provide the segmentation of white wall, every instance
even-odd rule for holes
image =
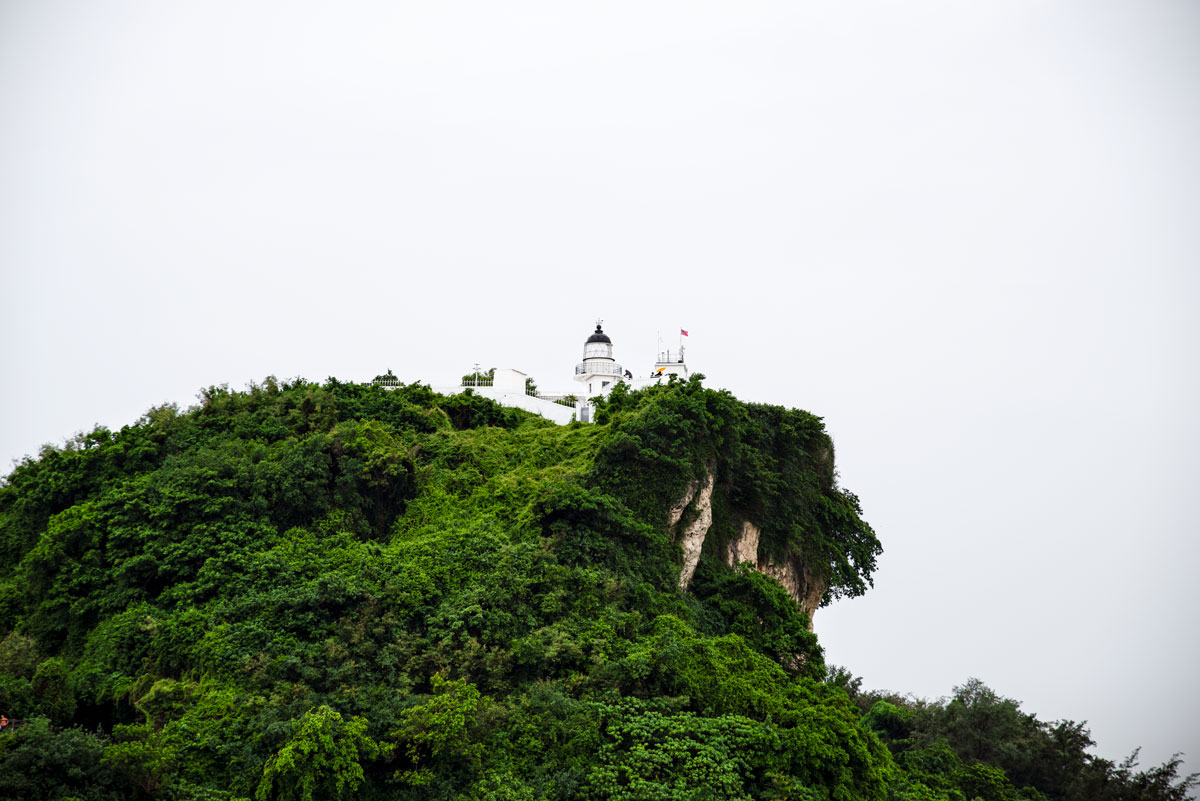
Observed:
[[[491,399],[505,406],[525,409],[559,424],[569,423],[575,414],[575,409],[550,401],[525,394],[524,387],[524,374],[521,374],[520,392],[506,392],[496,386],[488,387],[470,387],[474,394]],[[433,386],[433,390],[441,394],[452,395],[462,393],[465,388],[458,386]],[[497,369],[496,378],[498,383],[501,371]]]
[[[493,389],[498,391],[524,394],[526,385],[527,374],[511,368],[497,368],[494,373],[493,385]]]

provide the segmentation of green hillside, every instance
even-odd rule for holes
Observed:
[[[194,409],[158,408],[116,433],[101,428],[17,466],[0,490],[0,709],[12,722],[0,735],[0,791],[7,797],[58,799],[863,799],[1184,799],[1194,781],[1177,777],[1177,761],[1146,772],[1089,757],[1087,730],[1075,723],[1044,724],[973,680],[943,703],[865,692],[849,672],[826,668],[801,597],[767,575],[770,565],[790,565],[815,603],[868,590],[880,546],[854,495],[837,485],[831,442],[819,418],[805,412],[744,403],[696,378],[631,394],[620,387],[600,406],[597,424],[560,426],[469,394],[443,397],[423,387],[268,381],[245,392],[209,388]],[[682,533],[710,519],[694,573],[681,589]],[[754,532],[759,563],[740,564],[747,530]]]

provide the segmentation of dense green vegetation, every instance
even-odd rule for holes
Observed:
[[[832,445],[819,419],[804,412],[742,403],[696,378],[632,394],[619,385],[592,425],[559,426],[467,393],[443,398],[422,387],[267,381],[244,392],[211,387],[192,411],[159,407],[117,433],[100,428],[17,466],[0,489],[0,709],[18,723],[0,735],[0,793],[30,799],[867,799],[1183,799],[1192,783],[1176,776],[1177,762],[1143,774],[1087,756],[1087,732],[1075,724],[1043,725],[974,683],[943,706],[862,693],[848,673],[827,670],[803,612],[777,583],[744,566],[730,568],[718,557],[740,520],[754,520],[770,553],[797,552],[828,585],[826,600],[867,590],[880,547],[854,496],[835,482]],[[678,589],[680,550],[668,525],[668,510],[698,479],[715,475],[712,527],[690,589]]]

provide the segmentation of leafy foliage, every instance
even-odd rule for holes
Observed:
[[[128,787],[114,770],[103,763],[106,740],[77,728],[55,729],[47,718],[35,718],[0,736],[0,790],[6,798],[41,799],[62,798],[77,798],[83,801],[116,801],[129,797]]]
[[[872,709],[851,679],[825,681],[822,653],[802,611],[777,582],[745,567],[729,568],[719,554],[743,521],[754,521],[769,553],[796,557],[828,583],[827,599],[868,588],[880,546],[853,495],[835,482],[832,445],[818,417],[800,411],[748,404],[702,386],[699,376],[631,393],[621,384],[599,408],[599,424],[559,426],[468,392],[444,398],[387,372],[376,385],[266,381],[243,392],[210,386],[189,411],[163,406],[116,432],[101,428],[19,464],[0,489],[0,707],[16,724],[0,735],[0,790],[22,798],[303,799],[733,799],[1038,798],[1077,798],[1095,777],[1141,793],[1093,798],[1184,798],[1173,764],[1147,774],[1077,756],[1090,740],[1070,723],[1049,730],[979,689],[941,709],[884,698]],[[711,474],[713,523],[690,592],[678,589],[681,552],[667,514],[691,486]],[[1030,757],[1030,736],[1051,743]]]
[[[976,678],[954,690],[953,698],[932,703],[873,693],[863,694],[854,700],[866,710],[861,722],[887,743],[901,771],[898,798],[929,799],[979,798],[988,801],[1115,801],[1129,799],[1185,801],[1197,783],[1197,775],[1179,776],[1179,757],[1146,772],[1135,772],[1136,754],[1120,766],[1086,752],[1094,744],[1083,725],[1070,721],[1047,723],[1021,711],[1018,701],[1001,697]]]
[[[255,797],[261,801],[276,798],[286,801],[311,801],[315,798],[336,799],[351,797],[363,781],[364,773],[360,761],[372,759],[379,754],[379,745],[366,734],[366,721],[358,716],[346,722],[337,711],[323,705],[315,710],[308,710],[301,720],[297,730],[267,763]]]

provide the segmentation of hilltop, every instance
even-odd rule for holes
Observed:
[[[0,789],[28,798],[313,799],[970,799],[1183,799],[1192,781],[1176,777],[1177,762],[1145,773],[1090,757],[1082,724],[1043,724],[977,682],[968,682],[950,702],[932,703],[864,691],[849,672],[827,666],[810,621],[822,604],[868,591],[881,547],[854,494],[838,484],[833,447],[820,418],[807,412],[741,401],[694,376],[632,392],[621,384],[595,405],[595,424],[558,425],[472,394],[438,395],[426,387],[267,381],[244,392],[210,387],[193,410],[159,407],[117,432],[100,428],[17,466],[0,491],[0,710],[17,723],[0,736]]]

